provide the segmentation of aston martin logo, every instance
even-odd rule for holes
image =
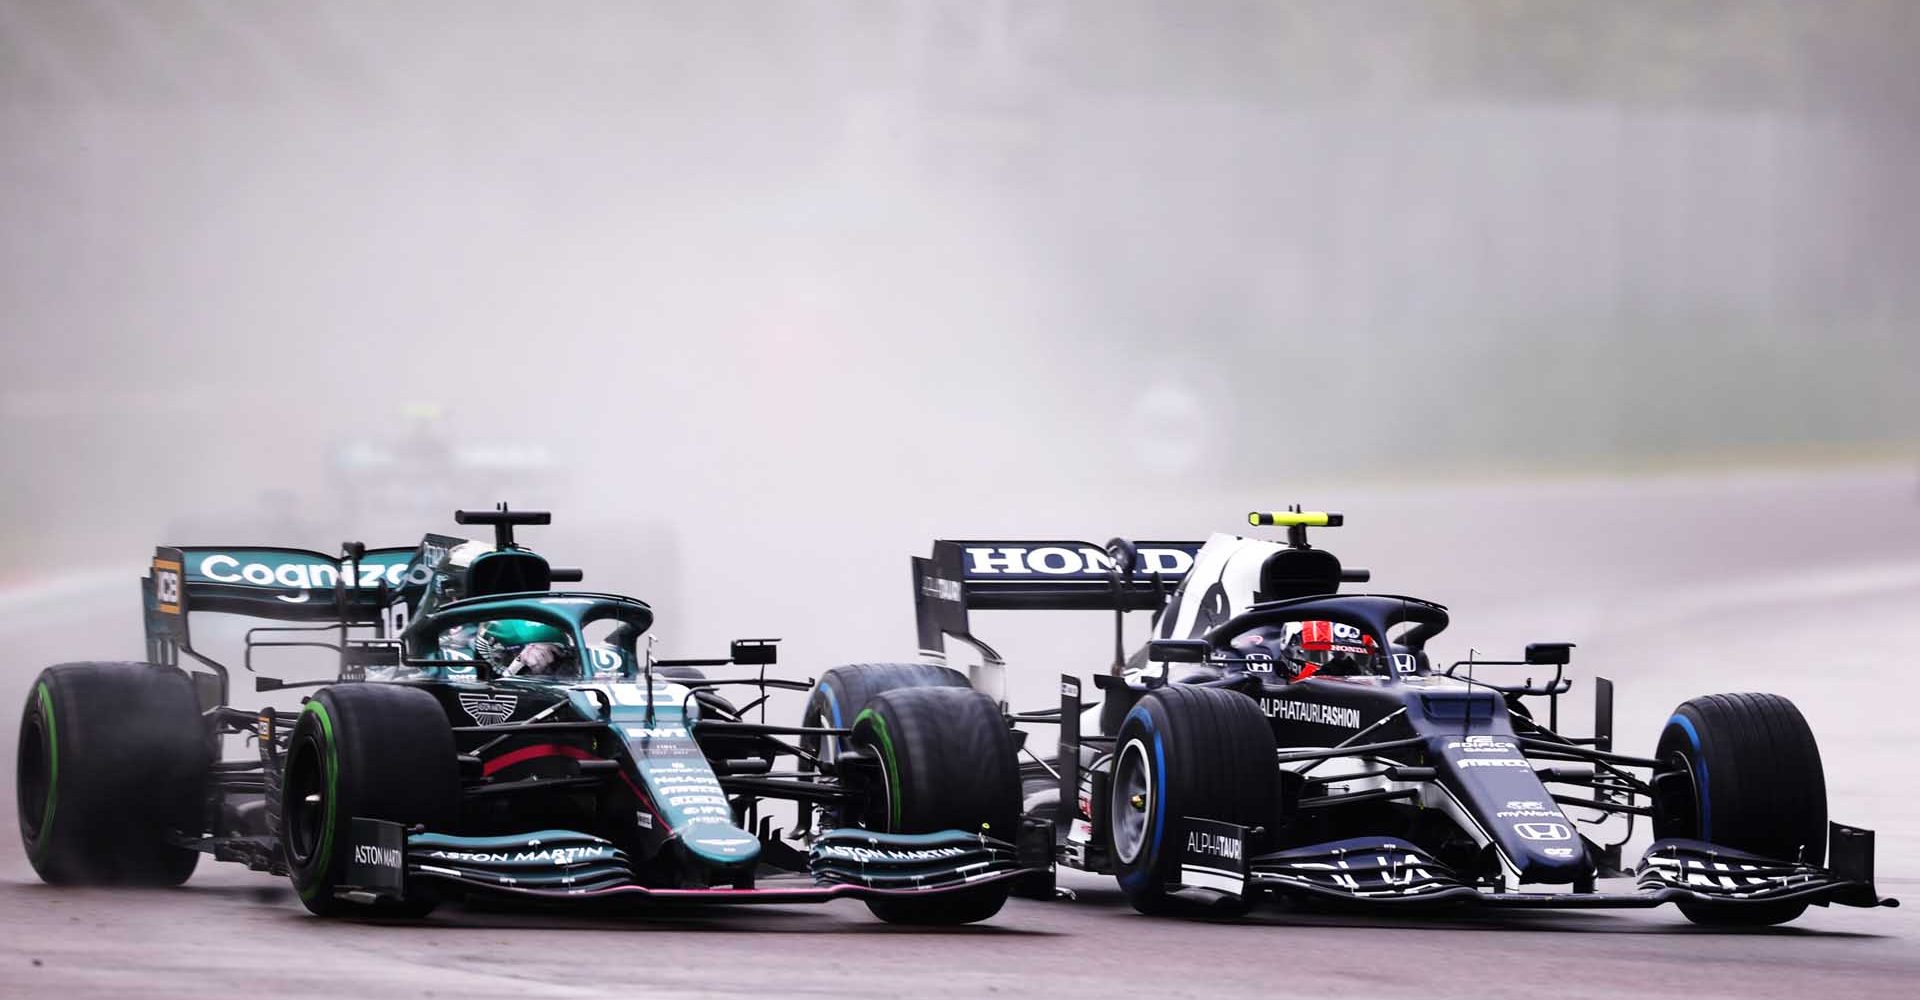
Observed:
[[[517,706],[517,696],[512,694],[461,693],[458,697],[460,705],[475,722],[481,725],[495,725],[503,722],[512,716]]]

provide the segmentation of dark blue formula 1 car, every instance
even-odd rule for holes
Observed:
[[[970,631],[969,612],[1002,608],[1116,611],[1114,663],[1094,680],[1100,698],[1083,702],[1079,677],[1062,676],[1060,709],[1012,716],[1024,726],[1059,726],[1059,754],[1026,765],[1024,835],[1044,838],[1059,865],[1113,875],[1139,910],[1240,909],[1262,892],[1339,904],[1392,906],[1646,907],[1675,902],[1688,918],[1706,924],[1775,924],[1796,918],[1809,905],[1894,906],[1874,891],[1872,832],[1829,822],[1823,769],[1814,738],[1797,708],[1776,694],[1727,694],[1693,698],[1675,709],[1650,755],[1623,755],[1612,746],[1612,683],[1597,681],[1593,736],[1563,736],[1558,716],[1572,644],[1534,643],[1521,660],[1433,664],[1428,646],[1450,623],[1444,606],[1400,595],[1339,594],[1340,585],[1369,579],[1307,541],[1307,527],[1339,525],[1340,515],[1295,510],[1251,515],[1253,523],[1287,528],[1285,543],[1219,533],[1203,542],[943,541],[913,565],[922,654],[943,659],[946,638],[962,640],[980,653],[979,678],[998,674],[1002,658]],[[893,666],[893,677],[824,675],[811,719],[826,719],[898,684],[968,683],[957,671],[933,663]],[[1153,613],[1153,638],[1129,655],[1120,620],[1136,609]],[[1631,873],[1620,856],[1637,820],[1650,822],[1655,840]],[[1496,683],[1498,671],[1517,665],[1553,675],[1544,683]],[[1635,874],[1633,891],[1599,892],[1600,878]],[[1083,732],[1082,712],[1099,708],[1097,731]]]

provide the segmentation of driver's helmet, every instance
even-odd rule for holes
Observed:
[[[500,619],[487,621],[481,625],[473,643],[475,658],[487,660],[498,671],[509,667],[525,648],[533,644],[544,643],[570,645],[567,635],[559,629],[543,623],[519,619]]]
[[[1332,675],[1359,675],[1373,672],[1378,649],[1373,638],[1355,626],[1324,620],[1309,620],[1286,624],[1280,655],[1287,662],[1289,671],[1297,680],[1322,672]]]

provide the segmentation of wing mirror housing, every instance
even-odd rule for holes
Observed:
[[[1204,640],[1188,639],[1161,639],[1150,641],[1148,647],[1148,659],[1158,662],[1200,663],[1206,660],[1211,651],[1211,645]]]
[[[1563,666],[1569,663],[1571,658],[1571,650],[1576,644],[1563,642],[1531,643],[1526,646],[1524,658],[1526,665],[1548,665]]]
[[[771,665],[777,663],[777,647],[778,639],[738,639],[730,643],[730,658],[733,663],[741,665]]]

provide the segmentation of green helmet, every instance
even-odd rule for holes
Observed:
[[[546,624],[522,619],[504,619],[484,622],[474,641],[474,650],[477,658],[487,659],[500,667],[512,662],[522,648],[532,643],[567,643],[567,637],[561,630]]]

